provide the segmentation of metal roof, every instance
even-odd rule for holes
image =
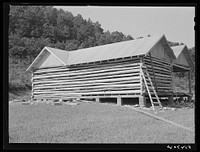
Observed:
[[[67,61],[69,56],[69,51],[57,49],[49,47],[44,47],[55,56],[63,63],[66,65],[67,65]]]
[[[194,68],[194,63],[191,57],[189,51],[188,53],[188,49],[186,45],[181,45],[177,46],[173,46],[171,47],[177,59],[178,59],[179,55],[182,53],[183,53],[191,68]]]
[[[115,43],[99,46],[83,49],[69,52],[69,57],[67,63],[68,65],[75,64],[91,62],[99,61],[104,60],[119,58],[132,56],[139,55],[143,55],[147,53],[154,45],[157,41],[158,42],[161,37],[162,36],[153,36],[155,37],[150,37],[138,39],[134,40],[126,41]]]
[[[143,38],[132,40],[115,43],[104,45],[98,46],[82,49],[71,51],[66,51],[49,47],[45,47],[46,51],[47,50],[56,56],[64,65],[68,65],[84,63],[99,61],[127,57],[139,55],[146,55],[156,44],[162,40],[162,44],[164,42],[168,49],[166,49],[171,59],[176,59],[176,58],[172,50],[168,44],[166,39],[164,35],[158,35],[156,36],[155,36]],[[35,61],[37,60],[34,60],[27,70],[28,70],[33,66]]]

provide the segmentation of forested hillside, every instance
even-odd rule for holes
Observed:
[[[134,39],[129,35],[125,35],[121,32],[116,31],[114,32],[105,31],[101,28],[101,24],[98,22],[92,22],[90,19],[86,20],[79,13],[76,17],[70,12],[61,9],[59,10],[51,6],[10,6],[9,23],[9,91],[20,90],[31,88],[31,74],[25,71],[27,68],[43,48],[44,46],[48,46],[57,48],[62,49],[68,51],[72,51],[78,49],[102,45],[117,42],[129,40]],[[195,57],[195,48],[191,48],[190,50],[193,60]],[[179,43],[170,42],[171,45],[179,45]]]
[[[80,15],[75,16],[70,12],[65,11],[61,9],[59,10],[50,6],[11,6],[10,10],[9,27],[9,90],[16,90],[17,88],[24,89],[31,86],[30,79],[31,81],[30,74],[25,71],[30,64],[43,48],[44,46],[48,46],[70,51],[78,49],[90,47],[133,39],[130,35],[126,36],[121,32],[116,31],[111,33],[101,28],[101,24],[97,22],[93,23],[90,19],[86,20]]]

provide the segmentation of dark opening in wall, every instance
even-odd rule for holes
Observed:
[[[122,105],[134,105],[139,104],[139,98],[122,98]]]
[[[115,98],[100,98],[100,102],[103,103],[116,104],[117,104],[117,99]]]

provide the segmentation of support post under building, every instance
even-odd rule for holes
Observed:
[[[117,105],[120,106],[122,105],[122,101],[121,97],[117,97]]]
[[[191,85],[191,70],[188,71],[189,87],[189,92],[190,96],[188,96],[188,102],[191,102],[192,98],[192,94]]]

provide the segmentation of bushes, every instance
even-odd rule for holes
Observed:
[[[14,91],[18,89],[23,89],[21,90],[29,89],[31,86],[31,76],[30,72],[27,72],[26,69],[28,66],[25,60],[22,60],[10,58],[9,61],[9,91]]]

